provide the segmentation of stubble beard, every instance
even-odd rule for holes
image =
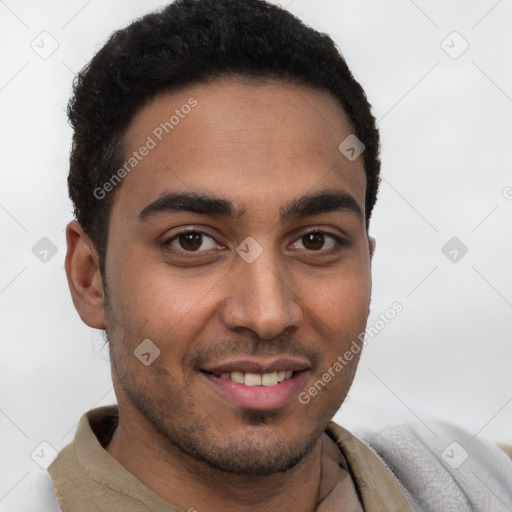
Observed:
[[[248,427],[242,431],[249,433],[243,438],[232,436],[227,428],[223,435],[219,435],[212,431],[219,419],[209,416],[206,410],[201,414],[193,413],[196,408],[201,412],[201,406],[187,390],[181,394],[189,397],[186,402],[174,393],[165,393],[158,398],[146,381],[134,378],[135,372],[124,367],[122,354],[117,354],[110,335],[108,335],[113,376],[122,394],[158,435],[170,445],[169,453],[176,453],[176,449],[187,457],[205,464],[211,469],[236,475],[262,477],[285,472],[293,468],[310,453],[324,431],[325,425],[318,427],[299,439],[269,438],[268,432],[272,425],[278,425],[280,413],[273,411],[256,411],[246,410],[242,412],[240,423]],[[166,374],[162,380],[172,382],[172,375]],[[130,357],[129,353],[123,357]]]

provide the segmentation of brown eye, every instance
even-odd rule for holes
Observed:
[[[177,251],[196,252],[200,253],[205,251],[224,248],[218,244],[215,239],[205,233],[198,231],[185,231],[177,234],[163,243],[165,246],[172,247],[172,249]]]
[[[211,260],[215,252],[224,250],[227,248],[216,241],[217,240],[207,233],[202,231],[188,228],[176,233],[171,237],[161,242],[162,247],[166,250],[169,257],[182,258],[200,258],[208,256]]]
[[[339,237],[333,234],[320,231],[311,231],[301,236],[289,246],[293,249],[297,249],[305,251],[314,251],[324,253],[335,250],[338,247],[345,245],[344,241]]]
[[[302,243],[304,247],[309,250],[318,250],[322,249],[325,243],[325,237],[323,233],[308,233],[302,237]]]
[[[203,237],[201,233],[193,232],[183,233],[183,234],[179,235],[177,239],[181,248],[188,251],[195,251],[200,248],[203,242]]]

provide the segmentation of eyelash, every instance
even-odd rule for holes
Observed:
[[[208,251],[187,251],[184,249],[178,249],[171,247],[172,242],[176,240],[181,236],[192,233],[197,234],[208,237],[215,242],[220,245],[212,235],[205,231],[198,229],[189,228],[179,232],[175,234],[171,237],[163,241],[161,244],[164,248],[171,251],[176,252],[192,257],[195,255],[210,252]]]
[[[311,228],[299,235],[299,237],[292,243],[295,243],[299,240],[308,235],[313,234],[321,234],[328,238],[334,239],[335,244],[335,248],[327,250],[321,249],[317,251],[313,250],[309,250],[305,249],[308,253],[314,253],[331,254],[337,252],[342,248],[348,245],[347,241],[339,236],[324,230],[320,229]]]
[[[304,237],[311,234],[321,234],[328,238],[333,239],[336,244],[334,248],[327,250],[322,249],[316,250],[298,249],[311,253],[330,254],[335,253],[344,247],[348,245],[347,241],[339,236],[321,229],[310,228],[298,236],[292,243],[295,243]],[[184,249],[171,248],[171,244],[181,236],[191,233],[202,235],[211,239],[221,246],[212,235],[207,232],[200,229],[185,229],[175,234],[161,243],[162,246],[169,251],[178,252],[189,257],[194,257],[199,254],[209,252],[209,250],[197,251],[188,251]]]

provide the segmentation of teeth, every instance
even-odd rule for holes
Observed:
[[[261,382],[263,386],[273,386],[277,384],[278,384],[278,377],[277,372],[272,372],[274,373],[264,374],[262,375]]]
[[[262,376],[259,374],[246,373],[245,376],[245,385],[248,386],[260,386],[262,383]]]
[[[239,371],[235,371],[230,373],[221,373],[219,377],[226,380],[229,379],[236,383],[243,384],[247,386],[264,386],[268,387],[276,385],[292,377],[293,373],[293,370],[284,370],[276,372],[259,374],[251,373],[244,373]]]
[[[231,372],[230,376],[231,380],[237,383],[239,383],[244,384],[245,380],[245,377],[243,373],[242,372],[238,372],[234,371],[236,372]]]

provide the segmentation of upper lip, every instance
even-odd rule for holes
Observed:
[[[247,358],[243,359],[226,361],[217,363],[210,363],[201,370],[217,374],[239,371],[245,373],[255,373],[259,374],[266,373],[270,373],[285,370],[299,371],[308,369],[311,366],[308,360],[302,358],[292,357],[282,357],[270,359],[253,359]]]

